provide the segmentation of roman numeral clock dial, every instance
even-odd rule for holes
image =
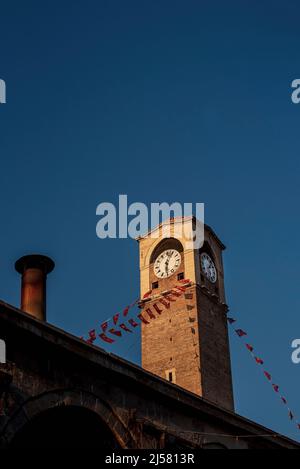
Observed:
[[[167,278],[173,275],[177,271],[181,264],[181,255],[177,250],[173,249],[169,249],[161,253],[157,258],[154,264],[154,272],[157,277],[162,279]]]

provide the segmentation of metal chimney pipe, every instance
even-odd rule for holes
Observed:
[[[29,314],[42,321],[46,321],[46,282],[48,274],[53,271],[55,264],[50,258],[40,255],[29,255],[23,257],[16,262],[15,267],[18,273],[22,274],[21,303],[21,310]]]

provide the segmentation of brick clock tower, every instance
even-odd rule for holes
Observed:
[[[186,294],[176,300],[170,309],[166,309],[147,325],[142,324],[142,367],[147,370],[229,410],[234,410],[229,343],[226,317],[227,309],[225,297],[222,251],[226,248],[209,226],[204,227],[204,245],[199,249],[191,249],[185,240],[176,236],[174,227],[177,219],[171,219],[150,232],[156,236],[145,235],[139,239],[141,287],[141,295],[153,290],[147,308],[157,300],[157,295],[179,284],[179,279],[186,278],[191,279],[192,285],[186,289]],[[166,224],[170,230],[168,238],[162,235]],[[188,221],[195,220],[190,217]]]

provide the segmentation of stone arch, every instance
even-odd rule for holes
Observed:
[[[143,267],[148,266],[151,264],[151,259],[153,258],[153,254],[156,253],[162,243],[166,243],[171,240],[176,241],[182,246],[182,250],[180,251],[184,252],[186,250],[184,240],[175,236],[176,235],[173,235],[169,237],[160,237],[156,239],[154,237],[153,242],[151,245],[147,250],[147,251],[143,260],[143,264],[142,265]]]
[[[105,402],[97,396],[86,391],[63,389],[65,390],[53,390],[39,395],[24,401],[5,426],[1,439],[1,446],[7,447],[12,443],[17,434],[25,429],[25,426],[34,420],[52,410],[71,408],[85,410],[99,420],[116,441],[116,445],[123,449],[136,447],[136,443],[133,436],[111,407]]]
[[[57,406],[41,412],[30,420],[16,433],[9,446],[10,449],[32,449],[85,448],[96,448],[106,450],[119,450],[120,448],[114,436],[108,427],[102,421],[96,413],[83,407],[75,406]]]
[[[208,256],[209,254],[210,256],[214,262],[219,272],[221,268],[221,267],[219,259],[216,253],[214,248],[213,248],[212,244],[207,241],[205,241],[202,247],[199,251],[199,255],[200,254],[204,252],[207,252]]]
[[[155,247],[152,251],[150,256],[150,260],[149,263],[152,264],[157,256],[162,253],[165,249],[175,249],[180,252],[182,253],[184,249],[184,248],[181,242],[177,239],[173,237],[169,237],[171,238],[163,238]]]

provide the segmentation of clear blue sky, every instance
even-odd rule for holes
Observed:
[[[13,1],[1,3],[0,54],[0,77],[7,82],[7,104],[0,106],[1,205],[0,260],[0,298],[14,304],[19,304],[19,279],[13,268],[14,261],[21,255],[32,252],[46,253],[55,259],[57,267],[49,280],[49,321],[77,335],[83,334],[137,296],[139,290],[138,247],[133,240],[97,240],[95,233],[97,204],[103,201],[116,202],[118,194],[128,194],[129,201],[154,202],[164,201],[201,202],[206,203],[206,219],[228,247],[225,257],[227,297],[232,315],[236,316],[281,386],[299,418],[299,368],[291,363],[290,342],[300,334],[299,249],[299,139],[300,107],[291,103],[290,81],[300,77],[299,32],[300,4],[296,1],[202,1],[154,0],[47,2]],[[231,337],[232,355],[237,412],[292,437],[299,437],[280,403],[237,338]],[[133,361],[140,361],[137,336],[110,349]]]

